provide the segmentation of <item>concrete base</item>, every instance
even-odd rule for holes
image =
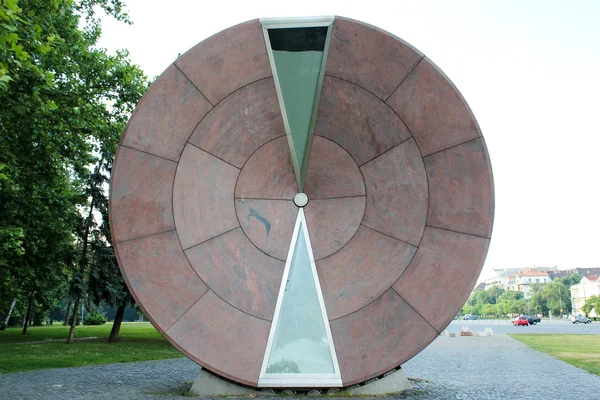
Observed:
[[[222,379],[202,369],[193,384],[189,392],[190,395],[201,396],[212,396],[235,395],[242,395],[259,394],[259,392],[251,389]]]
[[[266,394],[265,389],[261,392],[228,381],[220,378],[202,369],[190,389],[189,394],[195,396],[203,396],[210,397],[215,396],[238,395],[262,395]],[[413,388],[402,369],[399,369],[382,378],[375,379],[364,385],[348,389],[348,393],[354,395],[380,395],[400,392]],[[271,394],[276,394],[271,389]]]
[[[383,395],[385,394],[401,392],[405,390],[412,389],[412,387],[406,375],[402,369],[398,369],[398,370],[380,379],[370,381],[370,382],[364,385],[348,390],[349,393],[353,395]]]

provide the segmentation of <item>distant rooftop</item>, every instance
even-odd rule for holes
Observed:
[[[518,273],[517,276],[521,277],[522,276],[547,276],[549,275],[548,272],[544,271],[536,270],[526,270],[526,271]]]
[[[549,271],[549,275],[551,279],[561,278],[567,276],[569,276],[574,273],[577,273],[583,277],[587,277],[588,279],[592,276],[600,276],[600,268],[574,268],[570,269],[564,270]]]
[[[489,282],[495,279],[505,278],[509,280],[513,279],[518,275],[520,276],[527,271],[532,271],[545,272],[553,280],[557,278],[561,278],[572,274],[577,273],[583,277],[600,276],[600,268],[577,268],[565,269],[561,270],[556,267],[531,267],[515,268],[493,269],[494,274],[486,279],[485,280]],[[541,274],[537,276],[546,276]],[[534,276],[532,275],[524,275],[527,276]]]

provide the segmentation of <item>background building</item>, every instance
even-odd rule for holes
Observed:
[[[545,284],[550,282],[553,280],[550,276],[549,268],[542,268],[509,268],[498,270],[494,270],[495,275],[485,280],[485,288],[486,290],[493,286],[497,286],[501,287],[505,290],[509,290],[522,292],[527,299],[529,297],[530,285],[535,284]]]
[[[600,268],[575,268],[560,270],[553,268],[548,270],[548,273],[551,279],[553,280],[557,278],[561,278],[566,276],[570,276],[571,274],[576,273],[583,277],[600,276]]]
[[[523,293],[525,298],[529,298],[531,285],[536,284],[545,284],[551,282],[548,272],[534,269],[518,273],[514,278],[514,282],[513,286],[518,291]]]
[[[574,285],[570,287],[571,293],[572,310],[574,315],[580,314],[584,314],[582,308],[588,298],[595,295],[600,296],[600,276],[590,276],[588,277],[584,277],[579,284]],[[596,312],[599,310],[595,310]]]

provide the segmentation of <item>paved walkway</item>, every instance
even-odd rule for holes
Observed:
[[[155,393],[174,393],[184,382],[193,382],[200,369],[197,364],[185,358],[168,360],[126,363],[35,371],[0,375],[0,399],[67,399],[71,400],[88,399],[164,399],[176,396],[169,396],[155,395]]]
[[[468,337],[460,338],[441,337],[403,367],[410,378],[417,378],[414,390],[403,395],[388,398],[431,400],[436,399],[508,399],[515,400],[538,399],[558,400],[575,399],[600,400],[600,378],[542,353],[536,351],[505,335],[499,335],[489,338]],[[188,359],[169,360],[59,369],[0,375],[0,398],[15,399],[161,399],[184,398],[176,395],[183,383],[193,381],[200,368]]]
[[[503,399],[520,400],[533,399],[558,400],[575,399],[600,400],[600,376],[593,375],[546,354],[534,350],[522,343],[505,335],[501,334],[490,337],[439,337],[428,348],[404,365],[404,369],[408,376],[428,379],[432,382],[418,382],[412,386],[424,393],[414,393],[406,397],[412,399]]]

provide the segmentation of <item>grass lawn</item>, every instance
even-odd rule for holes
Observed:
[[[8,373],[41,369],[68,367],[173,358],[184,356],[162,337],[150,323],[123,323],[121,327],[119,343],[111,344],[107,342],[112,326],[111,322],[100,326],[78,326],[76,330],[76,338],[99,337],[96,339],[75,341],[71,346],[65,343],[69,328],[59,324],[37,327],[29,327],[26,335],[21,335],[21,328],[10,328],[0,332],[0,373]],[[32,343],[47,340],[58,340],[53,342],[39,343]]]
[[[589,372],[600,376],[600,335],[579,335],[557,334],[511,334],[508,335],[524,343],[534,349],[551,355],[557,358]]]

